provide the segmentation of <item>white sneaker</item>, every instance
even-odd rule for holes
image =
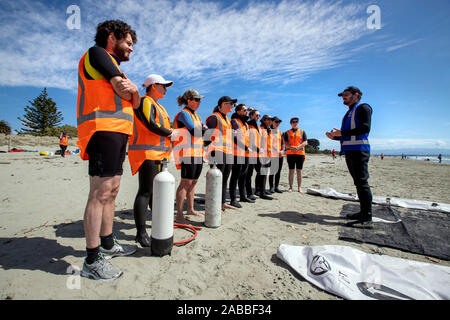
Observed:
[[[108,261],[107,261],[102,253],[99,253],[97,259],[91,264],[87,264],[85,259],[81,273],[81,275],[90,279],[102,281],[110,281],[118,278],[124,273],[120,269],[114,266]]]

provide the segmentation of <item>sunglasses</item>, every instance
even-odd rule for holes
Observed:
[[[202,100],[199,98],[195,98],[191,99],[197,101],[195,102],[199,102]]]
[[[293,123],[298,123],[298,121],[296,120],[294,121],[291,122]]]

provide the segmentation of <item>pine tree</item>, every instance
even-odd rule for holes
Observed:
[[[32,101],[28,102],[32,105],[24,108],[25,112],[24,119],[18,118],[22,123],[22,133],[29,133],[35,135],[44,135],[45,130],[48,129],[53,128],[59,125],[63,119],[62,113],[59,111],[57,109],[56,103],[48,96],[46,87],[44,88],[39,96]]]
[[[0,133],[7,135],[11,134],[11,128],[8,122],[4,120],[0,120]]]

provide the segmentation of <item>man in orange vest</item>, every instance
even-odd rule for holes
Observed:
[[[271,193],[277,192],[278,193],[283,193],[279,188],[279,184],[285,151],[284,149],[285,145],[283,137],[283,133],[278,129],[282,120],[275,116],[272,123],[272,158],[271,162],[272,164],[271,169],[274,169],[269,176],[269,184]],[[273,166],[274,163],[278,165]]]
[[[60,141],[59,143],[61,151],[61,156],[64,157],[65,157],[65,153],[68,146],[68,140],[72,138],[66,134],[65,130],[61,135],[60,137]]]
[[[302,172],[303,164],[305,160],[305,152],[304,147],[308,144],[306,134],[303,130],[299,129],[298,126],[299,118],[295,117],[289,121],[292,127],[290,130],[286,131],[284,137],[286,145],[286,154],[289,170],[289,188],[288,192],[292,192],[293,181],[294,175],[294,170],[297,174],[298,192],[303,193],[301,188],[302,178]]]
[[[136,34],[127,23],[119,20],[109,20],[98,24],[95,38],[96,46],[92,47],[84,54],[79,63],[78,76],[78,98],[77,113],[78,145],[80,149],[80,155],[83,160],[89,160],[90,190],[84,216],[84,226],[87,255],[80,275],[97,280],[112,280],[122,275],[122,271],[110,263],[108,259],[117,256],[124,256],[136,252],[136,247],[120,245],[113,235],[112,230],[115,207],[115,200],[119,190],[128,139],[133,132],[133,109],[139,106],[140,99],[138,87],[133,83],[120,71],[119,64],[123,61],[128,61],[133,50],[133,46],[137,41]]]

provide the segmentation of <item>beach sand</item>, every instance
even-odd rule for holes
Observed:
[[[343,206],[350,202],[319,197],[306,194],[307,188],[323,189],[329,186],[339,192],[356,193],[355,188],[346,167],[344,158],[334,160],[329,156],[308,154],[303,171],[303,194],[286,192],[274,195],[277,199],[270,201],[258,199],[255,204],[242,203],[242,209],[226,210],[222,217],[222,225],[218,228],[202,227],[195,240],[185,246],[174,247],[170,256],[159,257],[149,256],[149,250],[138,247],[137,253],[128,257],[115,258],[111,261],[125,272],[121,278],[110,282],[99,282],[71,275],[72,271],[82,267],[85,254],[85,243],[82,219],[89,189],[88,162],[81,160],[79,156],[41,156],[36,152],[0,153],[0,299],[188,299],[260,299],[264,300],[341,299],[317,288],[298,275],[275,255],[280,244],[300,245],[342,245],[354,247],[368,253],[379,253],[402,258],[450,266],[450,262],[389,248],[338,240],[338,227],[346,221],[339,217]],[[396,197],[450,203],[450,165],[388,157],[383,160],[373,157],[369,162],[370,182],[373,195]],[[135,230],[132,208],[138,185],[137,176],[132,176],[127,158],[119,192],[116,202],[114,233],[121,243],[134,244]],[[54,151],[59,149],[57,138],[31,139],[19,145],[14,141],[13,147],[29,150]],[[208,167],[204,167],[195,192],[198,198],[205,194],[205,177]],[[182,229],[174,229],[175,242],[189,238],[192,234]],[[287,190],[287,163],[283,164],[281,190]],[[171,162],[169,169],[179,184],[180,174]],[[0,137],[0,151],[7,151],[4,137]],[[201,226],[204,218],[192,217],[193,224]],[[149,212],[147,232],[151,233],[151,216]],[[75,143],[72,139],[68,150],[74,150]],[[196,205],[198,210],[203,210],[203,205]]]

